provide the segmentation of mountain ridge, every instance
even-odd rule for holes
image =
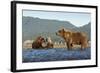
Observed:
[[[55,31],[56,32],[61,28],[71,29],[77,31],[85,31],[88,35],[89,39],[90,38],[90,34],[91,30],[90,27],[91,23],[90,22],[83,26],[79,27],[77,27],[68,21],[63,21],[55,20],[43,19],[31,17],[27,17],[23,16],[22,19],[22,37],[23,41],[30,39],[34,39],[36,37],[40,34],[40,35],[45,34],[47,35],[45,37],[50,35],[50,34],[48,35],[48,33],[51,33],[51,35],[55,36],[53,38],[55,37],[56,38],[58,37],[55,35]]]

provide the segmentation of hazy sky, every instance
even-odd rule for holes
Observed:
[[[50,19],[54,20],[52,19],[56,20],[67,21],[69,21],[73,24],[78,27],[81,26],[82,26],[90,22],[91,20],[91,14],[89,13],[82,13],[68,12],[62,12],[48,11],[38,11],[30,10],[32,11],[28,10],[23,10],[23,16],[37,17],[43,19]]]

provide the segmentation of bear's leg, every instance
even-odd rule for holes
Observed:
[[[82,50],[85,50],[83,49],[88,48],[88,43],[86,42],[82,43],[81,46]]]
[[[81,44],[81,48],[83,51],[86,47],[87,48],[85,43],[83,43]]]
[[[72,48],[72,44],[68,43],[67,44],[68,51],[69,50],[73,49]]]
[[[84,44],[84,48],[88,48],[88,43],[86,41]]]
[[[81,50],[84,50],[84,45],[81,45]]]

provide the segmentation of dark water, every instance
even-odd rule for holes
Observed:
[[[87,48],[83,50],[69,50],[62,48],[54,48],[56,49],[52,48],[54,49],[37,49],[39,50],[35,49],[23,49],[22,54],[23,58],[22,56],[22,59],[24,63],[27,62],[39,62],[54,61],[62,61],[67,60],[65,61],[69,60],[67,61],[74,60],[84,60],[91,59],[91,52],[90,48]]]

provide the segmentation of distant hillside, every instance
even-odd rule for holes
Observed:
[[[43,19],[30,17],[24,17],[23,15],[22,26],[22,33],[23,37],[22,35],[23,42],[24,41],[28,39],[33,39],[40,35],[44,36],[45,37],[49,36],[53,38],[53,40],[59,40],[60,37],[56,36],[55,32],[58,32],[56,31],[62,27],[72,29],[78,31],[84,31],[90,35],[90,30],[91,32],[90,27],[90,25],[91,23],[88,24],[78,28],[79,27],[74,26],[73,24],[68,21],[64,21],[54,20]],[[61,38],[60,40],[62,40]]]
[[[75,26],[69,22],[68,21],[64,21],[52,20],[44,19],[29,17],[25,17],[23,16],[22,24],[23,22],[22,26],[24,27],[22,27],[23,37],[23,41],[27,39],[32,39],[33,37],[34,36],[40,33],[49,33],[47,32],[52,33],[53,33],[57,31],[58,29],[62,27],[71,28],[75,28]]]

